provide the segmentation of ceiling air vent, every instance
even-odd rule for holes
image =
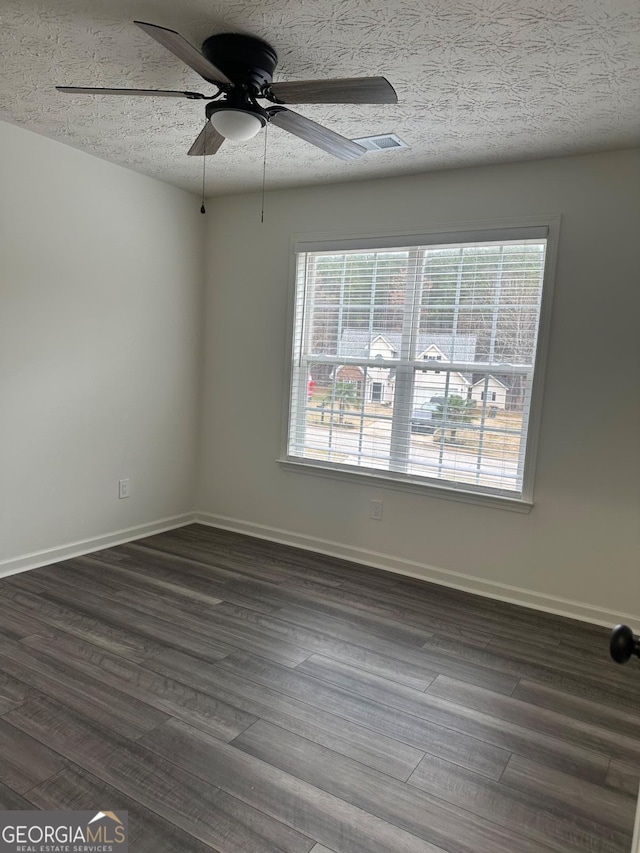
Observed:
[[[397,149],[405,149],[410,147],[394,133],[373,136],[353,139],[353,141],[363,146],[368,151],[381,151]]]

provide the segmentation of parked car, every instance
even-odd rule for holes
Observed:
[[[439,405],[445,403],[447,398],[440,396],[434,396],[427,402],[418,407],[413,409],[411,417],[411,432],[418,433],[433,433],[437,427],[441,425],[441,420],[438,416],[437,410]],[[432,417],[436,412],[436,418]]]

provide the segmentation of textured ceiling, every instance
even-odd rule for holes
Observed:
[[[103,158],[194,191],[200,190],[202,161],[185,155],[204,122],[204,103],[186,100],[62,95],[53,91],[54,84],[67,85],[187,89],[213,94],[214,89],[131,23],[137,18],[177,30],[196,46],[214,32],[245,32],[267,40],[280,54],[275,80],[384,74],[398,91],[398,106],[294,106],[296,110],[350,138],[394,131],[411,146],[398,152],[368,153],[356,162],[345,163],[274,127],[268,132],[267,187],[322,183],[459,166],[628,147],[640,143],[640,0],[299,0],[46,0],[0,0],[0,117]],[[207,158],[207,195],[258,189],[262,186],[263,132],[247,143],[226,142],[216,156]]]

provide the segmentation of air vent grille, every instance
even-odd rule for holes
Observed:
[[[365,147],[367,151],[383,151],[387,150],[408,148],[409,146],[395,134],[390,133],[379,135],[354,139],[353,141]]]

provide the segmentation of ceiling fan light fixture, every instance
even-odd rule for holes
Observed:
[[[245,141],[254,137],[266,123],[264,119],[254,113],[238,109],[228,108],[214,111],[210,118],[211,124],[222,136],[233,141]]]

